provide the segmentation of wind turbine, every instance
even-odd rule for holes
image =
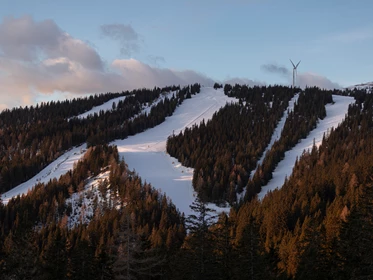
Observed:
[[[299,61],[296,65],[292,62],[291,58],[290,60],[293,66],[293,88],[295,87],[297,72],[297,68],[301,61]]]

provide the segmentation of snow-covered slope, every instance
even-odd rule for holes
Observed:
[[[166,118],[165,122],[153,128],[141,133],[123,140],[114,141],[112,144],[117,145],[121,156],[123,156],[130,169],[135,169],[143,179],[168,195],[179,209],[187,215],[190,214],[189,205],[195,200],[195,195],[192,184],[193,169],[183,167],[176,159],[169,156],[166,152],[166,143],[168,136],[178,133],[182,130],[195,124],[199,124],[204,118],[206,122],[211,116],[228,102],[236,102],[236,99],[227,97],[224,93],[222,89],[216,90],[212,88],[201,88],[201,92],[190,99],[186,99],[175,111],[173,116]],[[69,151],[48,166],[33,178],[26,182],[9,191],[2,196],[4,203],[7,203],[11,197],[24,194],[36,184],[40,182],[47,182],[51,179],[58,178],[73,167],[74,162],[78,161],[84,154],[87,145],[83,145]],[[162,96],[156,101],[143,108],[143,112],[148,112],[153,104],[154,105],[166,96],[171,97],[173,92]],[[228,212],[230,208],[218,208]]]
[[[183,167],[176,159],[169,156],[166,152],[166,142],[168,137],[174,133],[176,134],[188,127],[198,124],[204,119],[206,121],[212,117],[214,113],[222,107],[228,102],[236,102],[236,99],[227,97],[224,93],[222,89],[216,90],[212,88],[201,88],[201,92],[190,99],[185,100],[175,111],[173,115],[167,118],[165,122],[153,128],[141,133],[123,140],[119,140],[112,143],[118,146],[118,150],[121,156],[123,156],[130,169],[135,169],[140,176],[154,187],[160,189],[170,197],[179,210],[187,215],[191,213],[188,206],[195,200],[195,195],[192,184],[193,169]],[[228,208],[223,209],[210,205],[212,207],[222,210],[228,211]]]
[[[104,111],[104,112],[113,110],[112,109],[113,103],[117,106],[119,102],[119,101],[123,101],[128,97],[126,96],[122,96],[120,97],[114,98],[98,106],[96,106],[86,112],[76,116],[74,118],[84,119],[91,115],[94,115],[95,113],[99,114],[100,111]],[[143,106],[141,113],[150,113],[151,108],[156,105],[161,101],[165,99],[166,97],[171,98],[174,93],[176,93],[176,91],[171,91],[173,92],[165,92],[160,95],[160,97],[153,101],[152,104],[147,104]]]
[[[65,174],[68,170],[72,170],[74,163],[81,159],[84,154],[86,150],[86,144],[77,147],[72,149],[68,151],[61,156],[45,168],[31,179],[23,183],[3,194],[1,197],[4,204],[7,204],[10,199],[19,195],[26,194],[30,190],[38,183],[46,183],[50,180],[55,178],[58,179],[61,175]],[[120,100],[124,100],[127,96],[115,98],[99,106],[95,107],[88,111],[83,114],[76,116],[78,118],[85,118],[90,115],[97,113],[101,110],[107,111],[112,109],[112,103],[114,102],[117,104]],[[166,97],[171,98],[175,92],[163,93],[157,100],[155,100],[152,104],[148,104],[148,106],[144,106],[141,113],[149,113],[152,107],[159,103],[160,101],[165,99]]]
[[[351,90],[355,89],[355,88],[360,90],[364,90],[364,89],[368,91],[369,90],[373,88],[373,82],[366,82],[368,83],[364,83],[351,86],[347,87],[347,89],[351,89]]]
[[[127,96],[122,96],[120,97],[114,98],[98,106],[96,106],[86,112],[81,114],[77,116],[75,116],[76,118],[83,119],[87,118],[90,115],[94,115],[95,113],[99,114],[100,111],[104,111],[105,112],[111,110],[114,102],[116,106],[120,100],[121,101],[125,100]]]
[[[146,181],[167,194],[178,208],[187,215],[191,213],[189,206],[194,200],[196,195],[192,186],[193,169],[184,167],[176,159],[169,156],[166,152],[166,142],[168,137],[196,124],[200,123],[203,119],[207,121],[211,116],[228,102],[238,102],[235,98],[225,96],[222,89],[202,88],[200,93],[185,101],[177,108],[172,116],[167,118],[163,123],[142,133],[127,138],[127,139],[115,141],[111,143],[117,145],[120,156],[123,156],[130,169],[134,169]],[[332,127],[336,127],[343,119],[348,110],[348,105],[354,102],[354,98],[338,96],[332,96],[336,104],[326,105],[327,116],[324,120],[320,120],[316,128],[310,134],[307,139],[303,139],[295,148],[290,151],[286,152],[284,160],[279,163],[273,174],[273,179],[264,187],[259,195],[260,200],[269,191],[281,186],[286,176],[290,176],[296,157],[301,155],[304,150],[312,147],[314,140],[317,146],[321,144],[323,134]],[[4,194],[2,198],[5,204],[11,197],[24,194],[36,184],[40,182],[44,183],[54,178],[58,178],[73,167],[74,162],[78,161],[85,153],[86,144],[72,149],[60,157],[31,179]],[[268,150],[279,136],[285,121],[286,113],[278,125],[273,135]],[[220,208],[213,205],[209,205],[219,210],[229,211],[229,208]],[[296,96],[289,103],[289,110],[293,106]]]
[[[262,191],[258,194],[258,198],[261,199],[270,191],[282,186],[286,177],[290,176],[296,160],[296,158],[301,156],[304,150],[308,150],[312,148],[314,142],[317,147],[321,145],[322,139],[324,134],[333,127],[337,127],[339,123],[341,123],[348,111],[349,104],[354,103],[354,98],[335,95],[333,95],[334,104],[326,104],[326,112],[327,116],[322,120],[319,120],[316,128],[312,130],[306,139],[302,139],[293,149],[285,153],[285,157],[277,166],[273,173],[273,177],[266,186],[262,187]]]
[[[36,184],[41,183],[46,183],[50,180],[57,178],[57,179],[62,175],[73,168],[73,164],[79,160],[84,154],[86,150],[86,144],[79,146],[71,149],[62,155],[50,164],[39,173],[29,180],[25,182],[10,190],[2,195],[3,204],[7,204],[9,200],[13,197],[24,194],[27,194],[28,190],[32,189]]]

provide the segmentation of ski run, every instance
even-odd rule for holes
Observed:
[[[172,201],[180,211],[187,215],[191,214],[190,206],[196,196],[192,185],[193,169],[182,166],[180,162],[166,153],[166,143],[168,137],[202,122],[211,119],[213,114],[228,103],[239,101],[234,98],[227,97],[221,89],[216,90],[210,87],[202,87],[201,92],[190,99],[186,99],[175,111],[172,116],[168,117],[164,122],[157,126],[123,140],[117,140],[110,143],[117,146],[121,159],[123,157],[130,170],[134,169],[143,180],[165,193]],[[320,145],[324,134],[333,127],[337,127],[347,113],[349,104],[354,102],[354,98],[333,95],[334,104],[326,105],[327,116],[323,120],[319,120],[316,128],[312,130],[307,138],[301,140],[292,150],[285,152],[285,157],[278,165],[273,173],[273,178],[262,190],[258,195],[259,199],[263,198],[267,193],[281,186],[286,178],[290,176],[296,159],[306,150],[312,148],[313,143]],[[25,194],[34,186],[39,183],[46,183],[54,178],[58,179],[61,175],[72,169],[75,162],[82,158],[86,150],[86,144],[72,148],[49,165],[34,177],[3,194],[2,198],[4,205],[13,197]],[[289,107],[284,113],[273,134],[269,145],[258,163],[262,162],[266,153],[280,136],[287,116],[288,109],[292,110],[298,96],[297,94],[289,103]],[[126,97],[118,97],[94,108],[76,117],[83,118],[103,110],[111,110],[113,102],[118,102]],[[97,187],[99,180],[108,175],[106,173],[92,179],[86,187],[84,192],[93,191],[98,195]],[[209,207],[215,208],[219,212],[224,211],[229,212],[229,204],[222,208],[210,203]],[[75,194],[67,201],[75,208],[73,200],[82,199],[82,194]],[[78,221],[77,215],[69,220],[70,226]],[[92,215],[90,206],[86,205],[86,215]],[[149,112],[151,104],[143,108],[143,112]],[[88,194],[84,193],[83,199]]]

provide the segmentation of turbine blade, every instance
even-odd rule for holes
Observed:
[[[293,60],[289,59],[291,62],[293,66],[293,68],[297,68],[296,67],[292,61]]]
[[[297,68],[301,61],[299,61],[297,65],[294,67]]]

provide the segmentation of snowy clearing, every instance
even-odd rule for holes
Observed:
[[[349,97],[333,95],[334,104],[328,104],[325,106],[327,115],[323,120],[319,120],[315,129],[311,131],[307,138],[300,141],[292,150],[285,152],[285,158],[278,164],[273,173],[273,177],[266,186],[264,186],[258,196],[260,200],[270,191],[274,190],[282,186],[286,177],[290,177],[297,157],[299,158],[302,154],[304,150],[308,150],[312,148],[314,142],[318,148],[321,144],[323,135],[327,133],[332,127],[336,128],[343,120],[348,112],[348,108],[350,104],[355,102],[354,97]]]
[[[34,177],[27,181],[10,190],[2,195],[3,204],[7,204],[10,199],[19,195],[25,194],[34,187],[37,183],[46,183],[55,178],[58,179],[62,175],[73,168],[74,163],[78,161],[84,154],[86,150],[86,144],[73,148],[68,151],[62,155],[36,175]]]
[[[206,121],[212,118],[213,114],[226,104],[230,102],[237,102],[237,99],[227,97],[221,89],[216,90],[210,87],[202,88],[201,92],[190,99],[186,99],[175,111],[171,117],[166,118],[166,121],[159,125],[142,133],[126,138],[128,139],[114,141],[112,144],[117,145],[120,156],[123,156],[130,169],[134,169],[142,179],[163,192],[168,196],[180,211],[187,215],[192,214],[189,206],[194,200],[196,195],[192,185],[193,169],[182,166],[178,160],[169,156],[166,152],[166,143],[168,136],[178,133],[187,127],[191,127],[195,124],[199,124],[203,119]],[[221,208],[211,204],[208,206],[215,209],[219,212],[224,211],[229,212],[229,207]]]

